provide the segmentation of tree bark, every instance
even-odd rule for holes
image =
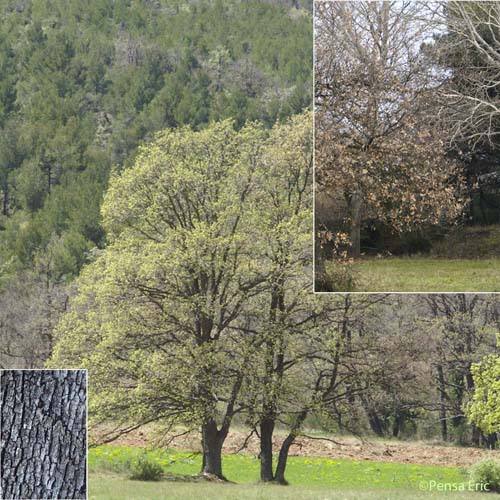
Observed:
[[[1,414],[1,482],[2,498],[19,499],[73,499],[86,498],[86,372],[82,370],[5,370],[0,372]]]
[[[319,224],[315,220],[315,227],[314,231],[315,236],[314,241],[314,283],[315,291],[329,291],[323,289],[325,285],[325,271],[326,251],[323,249],[320,237],[318,236],[319,232]],[[316,219],[318,218],[317,211],[316,213]]]
[[[266,339],[267,349],[264,362],[267,383],[264,386],[262,414],[260,425],[260,480],[264,482],[274,481],[273,466],[273,436],[277,415],[277,396],[281,391],[285,369],[284,362],[284,341],[282,325],[285,309],[285,297],[283,276],[278,276],[275,285],[272,290],[269,313],[269,325],[271,326],[272,338]]]
[[[378,414],[377,414],[375,410],[368,410],[368,418],[370,426],[372,430],[377,436],[381,437],[385,436],[385,426]]]
[[[471,441],[473,445],[474,446],[479,447],[481,443],[481,438],[482,434],[479,428],[473,423],[471,425]]]
[[[222,424],[219,430],[216,419],[212,416],[215,408],[208,412],[202,424],[202,446],[203,452],[201,473],[214,475],[221,479],[226,480],[222,473],[222,448],[229,431],[234,415],[238,412],[235,407],[237,400],[243,381],[243,374],[241,371],[234,382],[229,400],[228,400]],[[246,366],[246,362],[243,362],[243,366]],[[205,386],[205,390],[209,389]]]
[[[490,433],[492,434],[483,435],[483,442],[485,447],[489,449],[495,449],[498,442],[498,437],[497,433]]]
[[[289,450],[295,439],[295,435],[289,434],[285,439],[280,449],[276,471],[274,481],[279,484],[284,485],[288,484],[285,478],[285,473],[287,462]]]
[[[402,410],[398,409],[396,409],[394,416],[392,434],[395,438],[399,437],[401,430],[402,430],[405,418],[405,414]]]

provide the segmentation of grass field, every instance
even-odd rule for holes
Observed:
[[[220,500],[350,500],[411,500],[438,499],[449,500],[486,499],[490,496],[481,493],[459,492],[428,492],[412,488],[391,489],[373,488],[368,485],[363,489],[340,488],[307,486],[281,486],[252,484],[246,485],[235,484],[199,483],[192,483],[164,481],[158,482],[146,482],[125,480],[121,477],[91,473],[89,477],[89,500]]]
[[[407,258],[395,258],[367,259],[354,263],[355,283],[354,291],[367,292],[500,292],[500,258],[480,260],[466,259],[448,259],[417,257],[409,257]]]
[[[162,466],[168,480],[155,483],[125,480],[128,464],[145,450],[138,447],[120,446],[102,446],[89,450],[89,478],[90,498],[100,499],[139,498],[145,499],[166,498],[234,499],[238,498],[261,499],[328,499],[332,498],[361,499],[445,498],[421,490],[434,482],[442,484],[462,484],[468,481],[467,472],[456,467],[449,467],[335,459],[320,457],[290,457],[287,477],[290,487],[258,485],[259,473],[259,463],[255,456],[247,455],[224,455],[224,474],[233,484],[194,482],[191,476],[200,472],[201,455],[169,449],[149,451],[147,455]],[[455,498],[467,498],[479,495],[463,492]],[[446,498],[454,498],[453,494],[447,491]]]

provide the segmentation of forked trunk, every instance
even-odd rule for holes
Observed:
[[[274,476],[274,483],[282,485],[288,484],[285,478],[285,474],[288,456],[290,447],[294,442],[308,414],[308,410],[302,410],[297,416],[288,435],[283,442],[280,449],[278,460]]]

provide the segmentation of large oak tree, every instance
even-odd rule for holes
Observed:
[[[256,338],[247,327],[251,318],[248,309],[253,297],[279,283],[279,264],[274,258],[297,261],[301,266],[307,255],[295,255],[294,250],[308,240],[303,234],[310,221],[310,212],[303,214],[303,205],[296,211],[282,203],[282,181],[293,180],[296,162],[300,173],[305,162],[309,174],[298,176],[293,188],[307,206],[311,161],[311,117],[307,114],[277,127],[270,133],[251,123],[236,133],[230,121],[212,125],[197,133],[187,128],[162,132],[151,145],[144,147],[133,168],[113,177],[103,205],[103,216],[110,242],[98,260],[83,271],[77,296],[59,328],[59,340],[51,364],[67,361],[88,366],[93,377],[91,413],[95,421],[118,420],[119,427],[108,439],[150,421],[163,420],[168,425],[180,422],[201,428],[204,472],[222,477],[221,450],[234,415],[240,412],[239,395],[247,373],[248,360],[255,352]],[[292,253],[280,255],[283,248]]]

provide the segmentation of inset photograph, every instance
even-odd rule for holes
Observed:
[[[314,18],[315,44],[315,292],[500,292],[500,98],[498,77],[500,66],[500,4],[496,2],[354,2],[316,1]]]
[[[86,499],[87,484],[86,473],[87,439],[87,370],[1,370],[0,374],[1,412],[1,461],[0,466],[1,488],[1,499]]]

